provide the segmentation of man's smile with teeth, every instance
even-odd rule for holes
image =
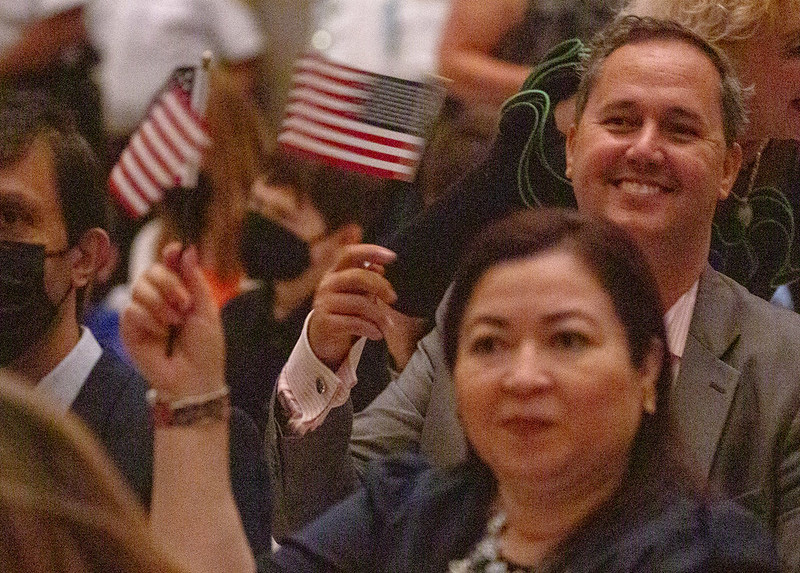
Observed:
[[[653,195],[659,193],[667,192],[669,190],[657,184],[651,183],[647,183],[636,181],[626,180],[618,181],[618,187],[624,192],[637,195]]]

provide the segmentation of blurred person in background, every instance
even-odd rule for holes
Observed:
[[[105,230],[105,194],[100,182],[100,168],[87,143],[53,103],[16,90],[0,97],[0,371],[22,378],[63,415],[72,412],[81,418],[95,435],[145,507],[150,504],[153,475],[153,421],[147,409],[146,384],[140,375],[112,352],[100,346],[90,330],[82,325],[83,308],[95,276],[109,261],[109,240]],[[237,409],[231,414],[231,481],[253,550],[269,547],[270,490],[260,436],[250,417]]]
[[[269,137],[260,121],[260,115],[251,99],[243,96],[234,77],[224,69],[212,67],[209,77],[209,91],[206,115],[210,145],[202,154],[197,188],[189,191],[189,210],[184,212],[184,192],[168,190],[149,221],[144,224],[132,241],[127,273],[127,284],[112,290],[105,304],[117,313],[129,301],[129,285],[158,258],[161,248],[178,237],[185,226],[190,227],[191,239],[198,244],[202,265],[215,294],[215,299],[220,307],[248,287],[239,249],[243,223],[251,190],[260,172]]]
[[[100,92],[107,149],[102,158],[104,166],[110,171],[135,129],[145,117],[148,106],[175,69],[181,66],[198,66],[205,50],[211,51],[214,60],[226,68],[241,95],[253,101],[260,59],[265,49],[263,37],[250,7],[241,0],[89,0],[84,9],[84,22],[89,40],[98,54],[96,78]],[[140,220],[131,221],[120,208],[112,210],[111,227],[112,242],[118,250],[119,262],[108,286],[124,282],[131,240],[144,222]]]
[[[58,101],[60,105],[74,114],[78,129],[97,154],[103,153],[105,144],[101,115],[99,91],[91,75],[97,56],[88,41],[83,21],[85,6],[88,0],[3,0],[0,4],[0,89],[22,89],[41,92]]]
[[[232,299],[221,309],[226,338],[226,380],[231,389],[232,402],[249,413],[263,431],[266,427],[269,400],[278,376],[302,330],[312,304],[312,297],[324,274],[337,263],[343,247],[357,244],[380,223],[391,203],[390,182],[325,163],[321,158],[300,157],[279,149],[269,155],[263,176],[256,181],[244,221],[241,246],[241,258],[248,277],[257,281],[257,287]],[[398,335],[387,340],[389,352],[382,342],[368,342],[363,352],[357,376],[366,382],[354,395],[355,409],[362,410],[389,382],[388,358],[396,370],[402,370],[421,334],[415,326],[417,322],[397,314]]]
[[[260,114],[252,99],[243,95],[235,76],[224,69],[211,70],[206,118],[211,145],[203,154],[198,185],[193,192],[197,204],[193,231],[204,271],[212,287],[219,307],[244,290],[246,276],[240,255],[242,227],[251,190],[259,174],[269,137],[262,127]],[[153,255],[160,252],[163,246],[179,237],[182,216],[181,203],[171,201],[168,192],[160,210],[162,224]],[[152,259],[143,263],[140,269],[148,266]]]
[[[25,390],[23,382],[0,372],[0,473],[0,568],[4,571],[19,573],[105,573],[112,571],[123,573],[188,573],[152,540],[144,511],[105,455],[96,440],[76,418],[65,416],[32,392]]]
[[[125,140],[143,119],[148,105],[175,68],[182,66],[198,66],[205,50],[210,50],[214,58],[228,69],[243,96],[252,97],[256,79],[258,61],[264,49],[264,41],[250,8],[243,0],[205,0],[198,2],[179,0],[88,0],[85,9],[85,24],[89,38],[99,55],[97,75],[102,97],[105,126],[115,152],[121,151]],[[116,159],[112,153],[111,162]]]
[[[449,186],[484,158],[496,134],[501,105],[507,99],[517,93],[532,69],[550,49],[562,41],[576,37],[587,40],[616,14],[622,0],[607,1],[501,0],[490,2],[479,0],[451,0],[451,10],[444,27],[439,54],[438,73],[452,81],[444,111],[420,176],[425,200],[429,203],[447,192]]]

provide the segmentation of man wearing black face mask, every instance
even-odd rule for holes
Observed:
[[[101,348],[90,331],[79,324],[81,302],[96,273],[107,264],[111,247],[104,229],[105,211],[97,166],[86,143],[46,100],[33,98],[24,93],[6,93],[0,105],[0,366],[26,379],[63,412],[74,411],[97,433],[110,455],[143,501],[148,501],[151,465],[142,461],[130,444],[149,444],[147,424],[134,422],[148,415],[145,402],[135,399],[145,390],[141,378]]]
[[[105,230],[105,198],[95,157],[73,127],[48,101],[32,99],[28,94],[7,92],[0,95],[0,371],[8,371],[27,381],[61,411],[77,414],[91,429],[144,505],[150,505],[153,473],[153,424],[145,396],[147,385],[138,373],[111,353],[102,349],[89,330],[80,325],[81,302],[96,273],[108,263],[110,246]],[[269,486],[258,432],[251,419],[236,408],[231,414],[231,479],[238,508],[254,552],[269,550]]]
[[[97,182],[96,167],[84,141],[72,130],[59,131],[60,120],[43,101],[25,101],[24,97],[8,96],[0,109],[0,366],[13,370],[57,394],[57,401],[68,408],[81,388],[80,382],[63,384],[71,375],[58,368],[66,361],[94,365],[99,358],[100,350],[90,333],[78,325],[78,313],[83,294],[96,273],[108,262],[110,249],[108,237],[103,229],[104,210],[102,201],[96,203],[91,189]],[[69,193],[59,194],[60,188],[68,189]]]

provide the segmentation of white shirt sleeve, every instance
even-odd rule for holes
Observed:
[[[294,348],[278,379],[277,392],[278,400],[288,417],[288,429],[293,433],[300,435],[313,430],[321,424],[331,409],[345,404],[349,397],[350,391],[357,381],[356,371],[366,340],[363,336],[354,345],[336,373],[331,370],[315,356],[308,342],[307,328],[313,310],[306,319],[299,339]]]

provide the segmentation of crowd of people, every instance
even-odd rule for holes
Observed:
[[[57,6],[0,6],[0,137],[0,569],[11,571],[356,572],[800,572],[800,270],[796,213],[800,213],[800,2],[796,0],[630,0],[616,3],[452,0],[441,33],[437,73],[451,79],[439,123],[403,133],[402,167],[417,176],[402,182],[385,173],[402,119],[331,115],[331,104],[350,109],[358,65],[326,51],[318,33],[308,40],[321,54],[322,79],[298,72],[280,135],[268,122],[257,93],[265,44],[244,2],[120,2],[64,0]],[[211,72],[206,113],[210,145],[200,161],[192,234],[186,236],[183,205],[166,196],[146,223],[125,221],[107,198],[105,179],[160,82],[172,69],[199,48],[221,50],[223,62]],[[402,2],[385,0],[379,25],[398,59]],[[100,333],[97,315],[111,314],[114,328]],[[422,137],[430,140],[422,159],[410,149]],[[309,100],[314,110],[304,122],[296,110]],[[409,67],[394,61],[386,76]],[[371,97],[394,98],[389,88]]]

